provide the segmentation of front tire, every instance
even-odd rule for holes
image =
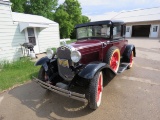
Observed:
[[[45,81],[45,74],[46,74],[44,69],[41,65],[41,67],[38,74],[38,79],[41,79],[39,80]]]
[[[100,106],[102,97],[103,85],[103,76],[102,72],[100,72],[96,73],[96,74],[92,80],[91,80],[89,88],[89,104],[90,108],[95,110],[96,109]]]
[[[45,71],[42,65],[41,67],[38,74],[38,79],[44,82],[46,82],[48,78],[48,76],[47,76]],[[41,87],[45,89],[47,89],[42,86]]]

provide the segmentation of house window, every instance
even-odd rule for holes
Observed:
[[[153,26],[153,32],[157,32],[158,28],[158,26]]]
[[[121,25],[117,25],[119,26],[114,26],[113,31],[113,38],[116,39],[121,37]]]
[[[34,28],[27,28],[28,36],[29,43],[33,43],[31,44],[36,45],[36,40],[34,30]]]

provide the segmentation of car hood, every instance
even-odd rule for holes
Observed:
[[[75,48],[77,49],[75,50],[79,50],[92,47],[99,47],[97,46],[101,47],[102,46],[102,42],[99,40],[81,40],[77,41],[74,43],[69,44],[74,47]]]

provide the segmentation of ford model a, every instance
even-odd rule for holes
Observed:
[[[135,46],[127,43],[129,42],[124,38],[125,32],[125,24],[121,21],[114,21],[106,20],[108,21],[89,22],[91,23],[80,24],[75,27],[77,34],[77,42],[69,44],[64,44],[57,49],[55,54],[51,49],[47,49],[47,56],[37,61],[34,65],[41,65],[39,73],[38,78],[34,78],[35,81],[39,83],[42,87],[62,95],[81,101],[87,101],[91,109],[96,109],[100,106],[101,102],[103,87],[103,83],[107,80],[103,78],[106,74],[106,79],[110,75],[115,75],[122,72],[126,69],[131,68],[133,64],[133,58],[136,55]],[[86,88],[87,92],[83,93],[76,92],[71,89],[78,86],[79,89],[80,87]]]

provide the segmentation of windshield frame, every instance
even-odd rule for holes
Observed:
[[[77,40],[90,39],[106,39],[107,40],[111,38],[111,25],[107,24],[101,24],[97,25],[92,25],[84,26],[76,28],[76,32]],[[83,28],[87,30],[86,31],[82,33],[87,35],[84,35],[84,37],[79,37],[79,32],[78,34],[79,31],[78,30],[82,29],[83,32]],[[102,28],[104,32],[105,30],[104,36],[102,33]],[[88,35],[91,34],[93,35]]]

